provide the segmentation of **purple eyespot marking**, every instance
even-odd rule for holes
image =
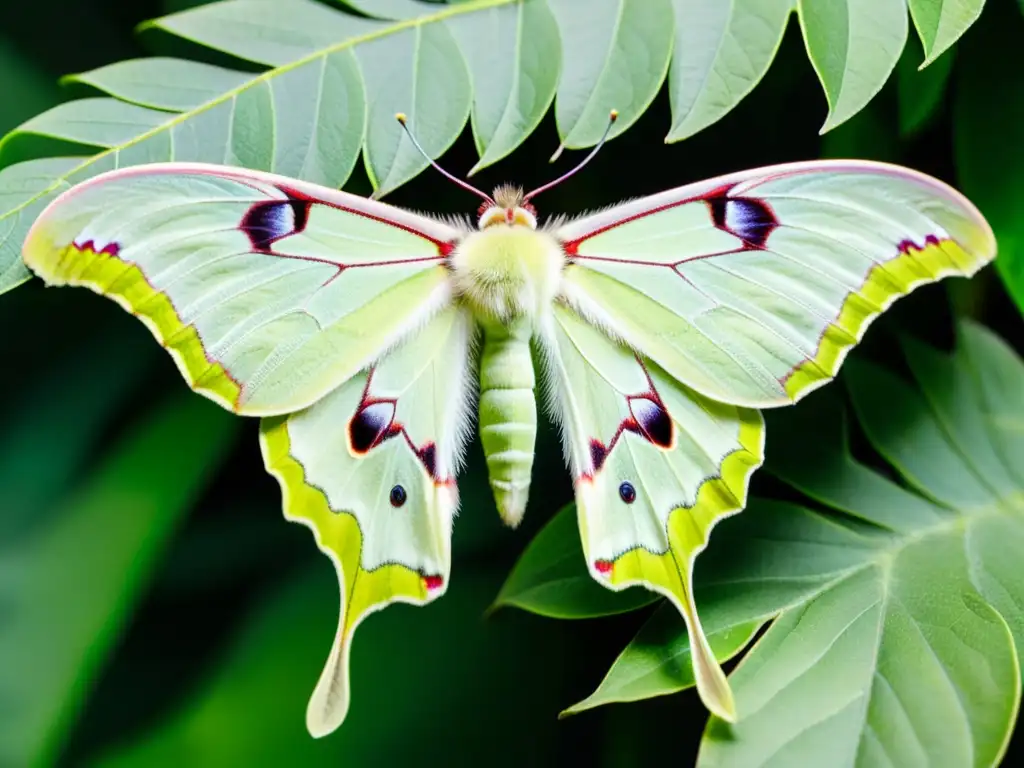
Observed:
[[[303,231],[308,221],[311,202],[306,200],[291,198],[289,200],[261,202],[254,205],[245,213],[240,224],[240,229],[247,234],[254,249],[260,252],[269,252],[275,242],[285,237]]]
[[[673,437],[673,425],[671,419],[661,403],[648,396],[635,396],[628,399],[630,410],[637,425],[642,434],[652,443],[666,449],[671,446]]]
[[[582,472],[579,479],[590,481],[603,467],[608,456],[626,431],[640,436],[652,444],[665,449],[671,448],[674,441],[674,425],[668,412],[656,390],[643,361],[637,358],[637,362],[644,371],[650,387],[649,391],[634,395],[626,395],[625,399],[631,415],[622,420],[609,441],[605,443],[594,437],[589,438],[588,444],[591,463],[591,470]]]
[[[778,222],[767,204],[754,198],[718,196],[707,200],[716,227],[741,239],[747,249],[763,249],[770,234],[778,226]]]
[[[454,479],[450,477],[440,477],[438,473],[436,444],[430,440],[418,446],[410,436],[404,425],[396,419],[398,404],[398,400],[391,398],[375,398],[372,394],[372,369],[362,396],[362,401],[348,425],[349,443],[352,451],[357,454],[365,454],[388,440],[399,436],[403,437],[408,447],[421,463],[435,485],[454,485]],[[390,499],[393,506],[398,507],[405,503],[407,492],[403,486],[394,486],[399,490],[393,492],[401,496],[401,503],[396,503],[398,496],[392,495]]]
[[[380,401],[365,405],[359,409],[349,424],[349,435],[352,449],[358,453],[364,453],[388,436],[394,418],[396,407],[394,402]]]

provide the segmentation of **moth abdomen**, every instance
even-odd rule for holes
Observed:
[[[523,318],[508,325],[497,322],[483,322],[483,345],[480,361],[480,385],[479,416],[480,434],[488,467],[490,483],[497,507],[504,522],[514,528],[522,519],[528,498],[537,427],[537,414],[535,392],[535,377],[529,344],[531,328],[527,319]]]

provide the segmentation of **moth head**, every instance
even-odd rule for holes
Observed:
[[[502,185],[495,188],[491,199],[483,203],[479,209],[478,227],[482,230],[495,225],[518,226],[525,226],[531,229],[536,229],[537,225],[536,210],[533,205],[526,201],[522,188],[506,185]]]

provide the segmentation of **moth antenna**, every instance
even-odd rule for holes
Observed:
[[[396,113],[396,118],[415,147],[434,169],[435,169],[448,179],[464,189],[482,198],[491,205],[496,205],[493,199],[487,194],[466,182],[458,178],[444,169],[438,164],[426,153],[413,134],[407,124],[407,116],[403,113]]]
[[[607,139],[611,129],[618,117],[619,112],[613,108],[610,112],[608,122],[604,132],[601,138],[590,153],[579,163],[573,168],[559,177],[526,194],[522,202],[526,202],[535,196],[561,183],[574,175],[590,162],[593,158],[603,146]],[[559,150],[552,159],[555,159],[560,154],[563,147],[560,147]]]

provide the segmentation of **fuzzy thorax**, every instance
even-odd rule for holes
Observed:
[[[450,261],[456,290],[478,316],[505,321],[524,315],[536,317],[554,300],[564,263],[564,254],[552,234],[518,222],[519,216],[513,216],[513,223],[501,222],[484,224],[490,211],[481,216],[481,229],[466,237],[455,250]]]

